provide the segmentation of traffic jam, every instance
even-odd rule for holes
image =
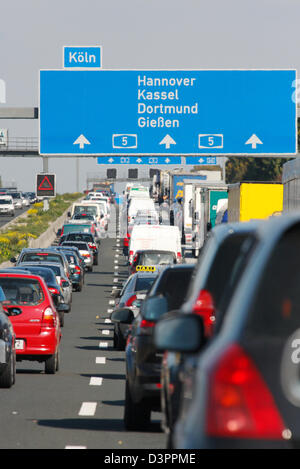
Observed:
[[[45,375],[60,375],[65,329],[71,326],[67,321],[75,295],[82,295],[96,268],[101,269],[101,259],[108,239],[112,238],[116,271],[111,287],[108,314],[105,323],[112,328],[112,344],[107,350],[106,360],[117,350],[124,362],[123,428],[122,432],[138,434],[149,431],[152,415],[159,415],[159,426],[165,437],[165,449],[264,448],[298,448],[300,432],[298,410],[300,405],[299,376],[300,348],[299,296],[300,266],[298,251],[300,236],[300,215],[290,210],[295,202],[297,187],[297,171],[289,161],[282,183],[246,182],[226,185],[222,182],[204,181],[194,173],[157,170],[149,186],[135,182],[127,183],[120,195],[110,189],[87,191],[84,197],[73,204],[53,243],[48,248],[24,248],[16,258],[12,258],[10,267],[0,269],[0,387],[12,390],[18,385],[19,362],[35,362],[42,365]],[[122,264],[126,274],[118,278],[118,267]]]

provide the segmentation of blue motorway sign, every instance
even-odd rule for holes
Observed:
[[[64,46],[63,51],[63,67],[65,68],[80,69],[78,68],[89,69],[98,69],[102,67],[102,50],[101,46],[90,46],[86,47],[78,46]]]
[[[181,155],[291,155],[296,153],[296,104],[292,96],[297,71],[291,70],[212,70],[179,70],[175,71],[121,70],[45,70],[40,72],[40,154],[45,155]]]
[[[190,165],[217,165],[217,157],[207,156],[196,156],[198,157],[193,156],[191,157],[186,157],[185,160],[185,164]]]
[[[181,165],[181,156],[166,156],[162,157],[156,156],[104,156],[97,158],[97,164],[114,165],[120,165],[124,164],[126,165],[130,164],[139,165]]]

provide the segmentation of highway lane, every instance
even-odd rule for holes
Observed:
[[[15,211],[15,215],[14,217],[3,215],[0,216],[0,227],[2,227],[6,224],[10,222],[19,216],[27,211],[31,207],[24,207],[21,209],[16,209]]]
[[[126,279],[127,267],[114,237],[102,240],[98,266],[95,266],[93,272],[86,274],[84,287],[81,293],[73,292],[72,312],[65,316],[65,326],[62,331],[60,370],[56,375],[45,375],[43,364],[32,362],[17,363],[16,383],[10,390],[0,389],[0,396],[1,429],[0,448],[15,449],[55,449],[72,448],[102,449],[165,448],[165,438],[160,429],[160,413],[153,414],[153,422],[147,432],[126,432],[123,425],[123,418],[125,387],[125,368],[124,353],[112,349],[113,326],[108,321],[112,287],[116,285],[114,272],[119,271],[118,279]],[[115,228],[113,215],[109,235],[114,233]]]

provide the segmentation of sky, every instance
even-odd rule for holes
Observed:
[[[0,79],[6,82],[6,103],[1,103],[0,107],[37,107],[39,100],[38,78],[40,69],[62,69],[62,51],[64,45],[101,45],[103,50],[103,69],[271,69],[300,68],[299,37],[300,0],[110,0],[4,0],[0,0]],[[43,167],[41,157],[30,158],[0,157],[0,173],[3,182],[15,181],[21,190],[34,190],[35,176]],[[59,158],[49,159],[49,171],[57,173],[57,191],[62,192],[76,190],[76,163],[74,158]],[[8,128],[10,138],[19,137],[38,137],[38,120],[1,120],[0,128]],[[100,172],[95,158],[80,158],[80,190],[85,189],[87,173]]]

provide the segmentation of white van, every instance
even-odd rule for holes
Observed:
[[[142,210],[147,211],[155,211],[155,205],[153,199],[149,198],[143,198],[137,197],[139,198],[134,198],[130,200],[128,210],[127,216],[128,218],[128,223],[132,223],[133,219],[134,219],[138,211]]]
[[[6,214],[13,216],[15,215],[15,209],[12,196],[6,195],[1,195],[0,198],[0,215],[8,215]]]
[[[105,215],[105,207],[101,207],[103,206],[97,202],[83,201],[79,203],[74,203],[71,210],[70,216],[73,217],[73,215],[83,213],[94,215],[96,218],[97,223],[101,223],[100,222],[102,218],[101,215]]]
[[[135,225],[132,230],[129,249],[129,263],[131,264],[135,254],[139,250],[150,250],[171,251],[175,254],[177,262],[182,262],[181,241],[181,236],[177,226],[155,225]]]

